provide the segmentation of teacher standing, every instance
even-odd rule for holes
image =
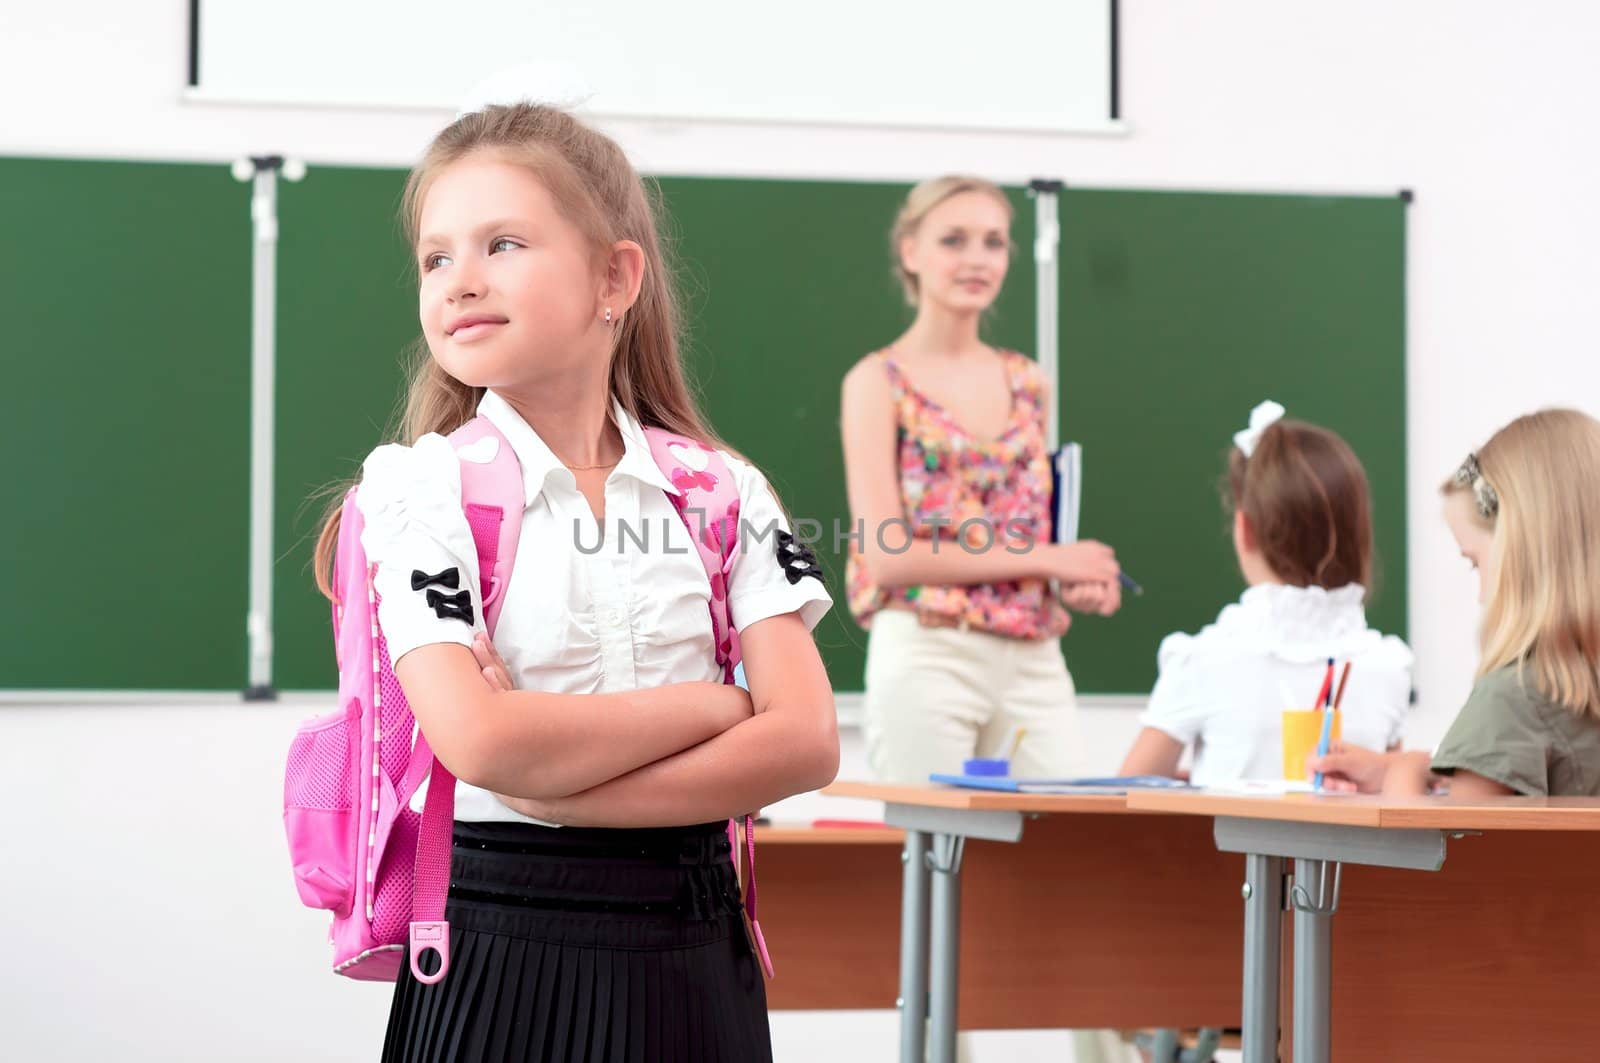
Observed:
[[[869,633],[865,680],[865,733],[872,770],[884,781],[925,782],[932,771],[959,771],[965,757],[1004,754],[1018,728],[1025,732],[1011,769],[1014,775],[1060,775],[1078,768],[1075,689],[1059,644],[1074,611],[1110,615],[1121,605],[1114,551],[1098,542],[1051,544],[1051,461],[1045,435],[1046,412],[1053,400],[1047,379],[1032,358],[983,342],[982,321],[1001,291],[1012,252],[1010,203],[998,187],[980,178],[950,175],[915,186],[895,219],[890,239],[891,264],[916,317],[902,336],[857,363],[843,380],[841,420],[849,502],[855,528],[848,565],[849,606]]]

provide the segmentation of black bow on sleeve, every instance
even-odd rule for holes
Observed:
[[[825,582],[823,572],[810,547],[796,541],[792,534],[781,529],[776,532],[776,549],[778,561],[784,572],[786,578],[791,585],[797,584],[800,579],[808,577],[816,579],[820,582]]]
[[[436,590],[428,589],[426,596],[427,605],[433,609],[440,619],[459,619],[472,626],[474,620],[474,613],[471,603],[470,591],[464,590],[450,596]]]
[[[411,586],[414,591],[419,590],[431,585],[440,585],[453,589],[459,588],[460,584],[458,567],[451,567],[435,575],[430,575],[421,570],[414,570],[411,574]]]

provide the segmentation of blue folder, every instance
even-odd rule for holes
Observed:
[[[1036,778],[933,773],[929,781],[966,788],[1018,793],[1101,794],[1121,794],[1133,789],[1190,790],[1196,788],[1183,781],[1161,776],[1094,777],[1072,778]]]

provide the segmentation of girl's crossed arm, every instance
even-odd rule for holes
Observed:
[[[751,697],[738,687],[706,682],[679,683],[644,690],[594,694],[558,694],[497,688],[486,681],[471,649],[454,642],[422,645],[404,655],[394,669],[417,721],[441,762],[459,778],[489,790],[522,796],[553,798],[573,794],[705,741],[751,717]]]
[[[510,807],[533,818],[576,826],[644,827],[715,821],[760,808],[779,799],[827,785],[837,773],[839,752],[836,717],[831,686],[809,631],[797,612],[767,618],[739,632],[755,715],[699,744],[571,796],[530,800],[502,797]],[[489,652],[479,648],[482,662],[493,667]]]

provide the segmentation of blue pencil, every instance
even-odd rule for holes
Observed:
[[[1328,681],[1325,685],[1326,692],[1324,696],[1324,713],[1316,755],[1320,757],[1327,755],[1331,740],[1331,726],[1333,715],[1333,690],[1332,683]],[[1313,785],[1317,791],[1323,788],[1323,774],[1319,771],[1314,774]],[[1328,658],[1328,678],[1331,679],[1335,662],[1333,658]]]
[[[1125,572],[1119,572],[1119,581],[1124,589],[1137,596],[1144,594],[1142,587],[1136,582]]]

